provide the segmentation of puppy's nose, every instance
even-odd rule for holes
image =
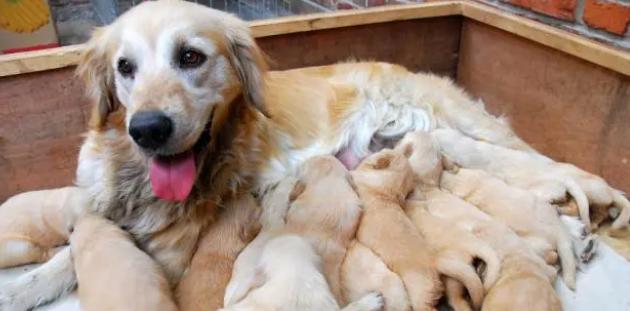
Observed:
[[[158,110],[150,110],[146,111],[141,111],[134,114],[131,119],[129,127],[129,134],[138,145],[147,149],[154,150],[162,146],[166,143],[173,131],[173,125],[171,119],[162,112]]]

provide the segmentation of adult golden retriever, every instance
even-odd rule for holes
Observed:
[[[189,263],[202,229],[211,224],[215,212],[225,199],[247,191],[259,192],[291,172],[306,159],[319,154],[337,154],[350,168],[368,154],[368,147],[373,137],[386,140],[395,139],[412,130],[430,130],[436,127],[454,128],[468,136],[506,147],[535,152],[514,134],[506,124],[486,113],[482,105],[474,101],[449,80],[426,74],[414,74],[399,66],[382,63],[350,63],[280,72],[267,72],[264,59],[245,23],[228,14],[187,2],[166,0],[154,2],[144,2],[127,12],[111,25],[98,29],[85,48],[77,71],[94,103],[89,129],[80,152],[76,183],[88,194],[91,203],[85,208],[107,217],[132,234],[140,248],[146,252],[163,268],[170,283],[176,284]],[[46,264],[0,289],[0,310],[21,310],[53,298],[75,284],[68,252],[64,251]],[[18,260],[29,244],[14,248],[10,232],[0,232],[0,256],[12,255],[12,264],[26,264],[31,259]],[[18,207],[7,212],[8,219],[22,212]],[[33,286],[39,280],[48,280],[47,286]]]

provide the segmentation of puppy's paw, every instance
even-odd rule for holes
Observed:
[[[350,305],[343,309],[343,311],[378,311],[383,310],[385,303],[384,298],[381,293],[374,292],[370,292],[372,293],[367,294],[358,300],[350,304]]]

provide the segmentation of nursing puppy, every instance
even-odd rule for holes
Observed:
[[[291,202],[286,218],[287,230],[303,237],[310,242],[323,261],[324,274],[333,293],[339,302],[344,302],[341,293],[341,266],[351,241],[354,239],[361,214],[361,201],[354,190],[354,186],[349,173],[340,161],[332,156],[318,156],[308,160],[300,167],[297,175],[299,184],[293,193],[295,199]]]
[[[453,195],[442,192],[433,194],[430,203],[426,205],[428,212],[432,215],[439,217],[460,228],[469,232],[490,245],[497,253],[501,261],[501,271],[498,279],[485,296],[482,307],[482,311],[500,311],[515,310],[519,311],[534,310],[562,310],[559,300],[551,283],[555,280],[556,271],[545,263],[522,239],[507,226],[495,220],[472,205]],[[449,300],[462,301],[463,286],[458,282],[450,282],[446,281]],[[459,294],[461,298],[456,298]]]
[[[188,269],[184,274],[175,291],[178,305],[180,311],[209,310],[216,310],[222,307],[226,288],[231,276],[234,262],[241,251],[255,236],[260,228],[258,220],[260,209],[253,196],[246,194],[227,202],[220,212],[214,225],[207,230],[202,237]]]
[[[400,276],[406,289],[413,310],[431,310],[440,296],[442,289],[431,248],[418,232],[413,223],[408,219],[403,210],[405,197],[412,191],[414,184],[410,166],[402,153],[386,149],[365,159],[352,174],[360,197],[364,205],[364,211],[357,234],[357,240],[370,249],[395,273]]]
[[[347,251],[346,256],[341,269],[341,275],[342,293],[346,301],[355,301],[372,292],[378,292],[383,296],[384,304],[383,311],[412,311],[408,295],[404,285],[400,277],[389,269],[382,260],[371,250],[361,243],[355,240],[351,244]]]
[[[336,301],[342,301],[340,279],[341,266],[348,247],[355,234],[361,211],[360,202],[352,186],[348,172],[338,160],[331,156],[322,156],[309,159],[299,169],[297,179],[289,178],[265,195],[263,206],[265,212],[276,217],[275,222],[269,220],[263,227],[263,231],[239,258],[229,290],[226,296],[226,307],[236,310],[250,306],[272,310],[276,310],[277,306],[284,303],[299,310],[303,308],[311,308],[315,310],[330,310],[339,309]],[[292,264],[305,269],[294,272],[302,275],[291,278],[287,271],[276,271],[284,266],[268,262],[263,259],[277,241],[289,236],[293,236],[310,244],[311,251],[306,251],[301,259],[297,255],[287,251],[286,262],[303,259],[304,263]],[[371,293],[346,308],[380,308],[381,306],[364,305],[361,301],[381,301],[380,296]],[[301,243],[292,238],[281,243],[287,247],[304,248]],[[312,284],[304,280],[309,273],[312,274]],[[305,295],[310,298],[301,300],[304,305],[295,305]],[[299,289],[303,288],[312,288],[308,294]],[[319,281],[320,276],[325,276],[323,286]],[[243,269],[257,278],[243,274]],[[290,290],[280,286],[290,286],[295,287]],[[289,209],[285,216],[281,211]],[[249,293],[245,294],[244,288],[248,288]],[[337,297],[329,301],[328,296]],[[313,256],[308,254],[314,250]],[[256,287],[262,288],[259,292]]]
[[[24,193],[12,197],[0,206],[0,269],[24,264],[46,262],[56,253],[55,247],[66,244],[70,235],[70,230],[74,225],[76,220],[88,207],[88,197],[86,192],[76,187],[68,187],[50,190],[43,190]]]
[[[405,205],[405,211],[417,228],[434,250],[439,267],[451,269],[451,275],[457,278],[444,277],[447,287],[447,296],[455,309],[460,310],[466,310],[471,309],[467,302],[458,299],[461,295],[454,297],[450,295],[448,289],[453,287],[451,283],[458,282],[465,285],[471,298],[473,306],[478,309],[481,305],[484,294],[484,288],[489,289],[497,279],[500,267],[500,262],[496,252],[484,242],[465,231],[455,228],[445,220],[429,214],[426,210],[426,205],[432,203],[431,198],[442,191],[438,187],[443,168],[442,158],[436,143],[427,132],[409,132],[396,146],[396,150],[404,154],[408,159],[416,180],[416,186],[413,192],[407,199]],[[472,263],[475,258],[482,260],[486,266],[486,275],[483,287]]]
[[[177,311],[178,309],[172,298],[171,290],[163,273],[158,265],[148,255],[137,248],[128,233],[119,228],[112,222],[98,216],[85,216],[78,221],[70,238],[70,246],[77,278],[79,284],[78,293],[82,309],[88,311],[121,311],[125,310],[154,311]],[[118,290],[109,290],[113,284],[125,287]]]
[[[340,309],[330,290],[322,272],[320,257],[316,254],[311,245],[302,237],[291,234],[284,234],[270,240],[265,245],[261,254],[258,272],[261,284],[257,287],[252,289],[242,300],[222,310],[272,310],[287,311],[298,310],[313,311],[330,310],[334,311]],[[340,310],[349,311],[376,311],[382,309],[382,296],[372,293]]]
[[[442,151],[447,158],[462,167],[480,169],[499,177],[510,184],[530,190],[543,200],[549,203],[565,202],[568,193],[575,199],[580,217],[590,231],[591,227],[589,212],[589,204],[597,206],[616,206],[621,212],[611,227],[615,230],[620,230],[628,226],[630,219],[630,203],[619,190],[613,189],[602,178],[584,171],[570,164],[556,162],[539,154],[500,147],[484,141],[479,141],[461,134],[454,130],[440,129],[432,133],[439,143]]]
[[[528,191],[508,185],[501,180],[483,171],[461,168],[456,173],[444,172],[441,181],[442,188],[462,198],[511,228],[528,243],[530,247],[550,264],[555,264],[559,254],[564,280],[570,289],[575,289],[575,282],[576,264],[570,235],[560,221],[559,216],[554,207],[547,203],[542,201]]]

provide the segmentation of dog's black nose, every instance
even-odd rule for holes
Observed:
[[[132,117],[129,126],[129,134],[138,145],[147,149],[154,150],[164,145],[169,138],[173,130],[173,125],[170,118],[160,111],[156,110],[149,110],[135,113]]]

